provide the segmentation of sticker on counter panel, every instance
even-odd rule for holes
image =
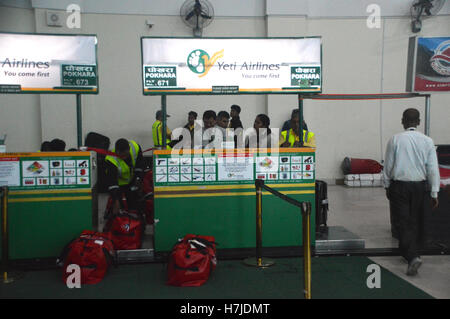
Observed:
[[[314,157],[312,156],[303,156],[303,163],[314,163]]]
[[[88,168],[89,166],[89,160],[77,160],[77,167],[80,168]]]
[[[188,182],[192,181],[192,177],[191,174],[181,174],[180,176],[181,182]]]
[[[256,171],[259,172],[263,172],[278,171],[278,157],[274,156],[266,156],[264,157],[257,157],[256,160]]]
[[[64,164],[64,168],[74,168],[76,167],[76,163],[75,160],[66,160],[62,163]]]
[[[89,174],[89,169],[83,168],[77,170],[77,175],[80,176],[88,176]]]
[[[168,173],[171,174],[175,174],[179,173],[179,166],[169,166],[168,169]]]
[[[49,175],[49,162],[47,161],[42,161],[39,160],[35,161],[23,161],[22,164],[22,176],[25,177],[39,177],[44,176],[48,177]]]
[[[156,175],[156,183],[162,183],[167,182],[167,175]]]
[[[254,179],[253,161],[253,157],[248,154],[237,154],[235,155],[219,156],[218,161],[218,181],[248,181]]]
[[[302,163],[302,156],[292,156],[291,159],[291,163]]]
[[[77,178],[78,184],[89,184],[89,178],[87,177],[79,177]]]
[[[197,182],[204,181],[204,177],[203,174],[193,174],[192,177],[192,181]]]
[[[167,164],[167,159],[165,158],[157,158],[156,161],[156,166],[166,166]]]
[[[0,158],[0,186],[20,186],[21,181],[20,178],[20,164],[18,158]]]

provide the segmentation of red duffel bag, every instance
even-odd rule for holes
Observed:
[[[374,160],[370,159],[362,159],[352,158],[346,157],[343,162],[342,168],[344,175],[353,174],[377,174],[381,172],[383,168],[381,164]]]
[[[115,254],[113,244],[108,234],[101,233],[93,231],[86,230],[81,233],[81,235],[69,243],[64,249],[58,261],[59,264],[63,264],[63,274],[62,279],[67,285],[67,279],[73,273],[67,268],[71,265],[77,265],[80,269],[80,284],[95,284],[101,281],[107,272],[110,265],[115,263]]]
[[[142,219],[138,216],[137,212],[133,211],[128,212],[122,210],[119,214],[113,215],[109,218],[103,230],[108,233],[114,244],[115,250],[129,250],[140,249],[142,245],[142,240],[144,229],[144,223]]]
[[[168,274],[167,285],[188,287],[189,286],[201,286],[208,280],[211,273],[215,268],[217,263],[216,256],[216,245],[214,237],[208,236],[193,235],[189,234],[175,244],[169,257],[168,268]]]

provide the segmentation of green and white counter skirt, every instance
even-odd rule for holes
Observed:
[[[269,186],[288,196],[300,201],[310,201],[312,205],[311,229],[314,229],[315,195],[315,148],[285,148],[272,151],[271,149],[222,150],[215,152],[208,150],[197,150],[185,151],[180,155],[173,155],[171,151],[163,150],[154,151],[153,173],[155,190],[155,252],[170,251],[177,240],[187,234],[194,234],[214,236],[219,249],[251,248],[256,246],[256,200],[255,179],[262,179]],[[262,240],[263,247],[289,247],[302,245],[302,217],[301,210],[264,190],[262,204],[263,235]],[[311,241],[314,246],[315,241],[314,232],[310,231],[312,235]]]
[[[36,153],[8,153],[0,154],[0,186],[9,186],[7,210],[8,214],[9,259],[29,259],[58,257],[65,245],[80,234],[84,230],[93,230],[94,194],[93,188],[96,182],[95,153],[85,152],[40,152]]]

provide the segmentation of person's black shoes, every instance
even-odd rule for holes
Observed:
[[[406,274],[409,276],[413,276],[417,275],[418,270],[422,264],[422,261],[420,257],[415,257],[408,265],[408,266]]]

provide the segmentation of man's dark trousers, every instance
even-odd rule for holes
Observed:
[[[419,257],[418,252],[418,243],[420,222],[422,218],[424,210],[424,205],[427,195],[427,184],[425,181],[421,182],[413,182],[393,181],[389,188],[389,198],[392,212],[398,228],[399,242],[399,246],[402,256],[410,263],[415,257]]]

